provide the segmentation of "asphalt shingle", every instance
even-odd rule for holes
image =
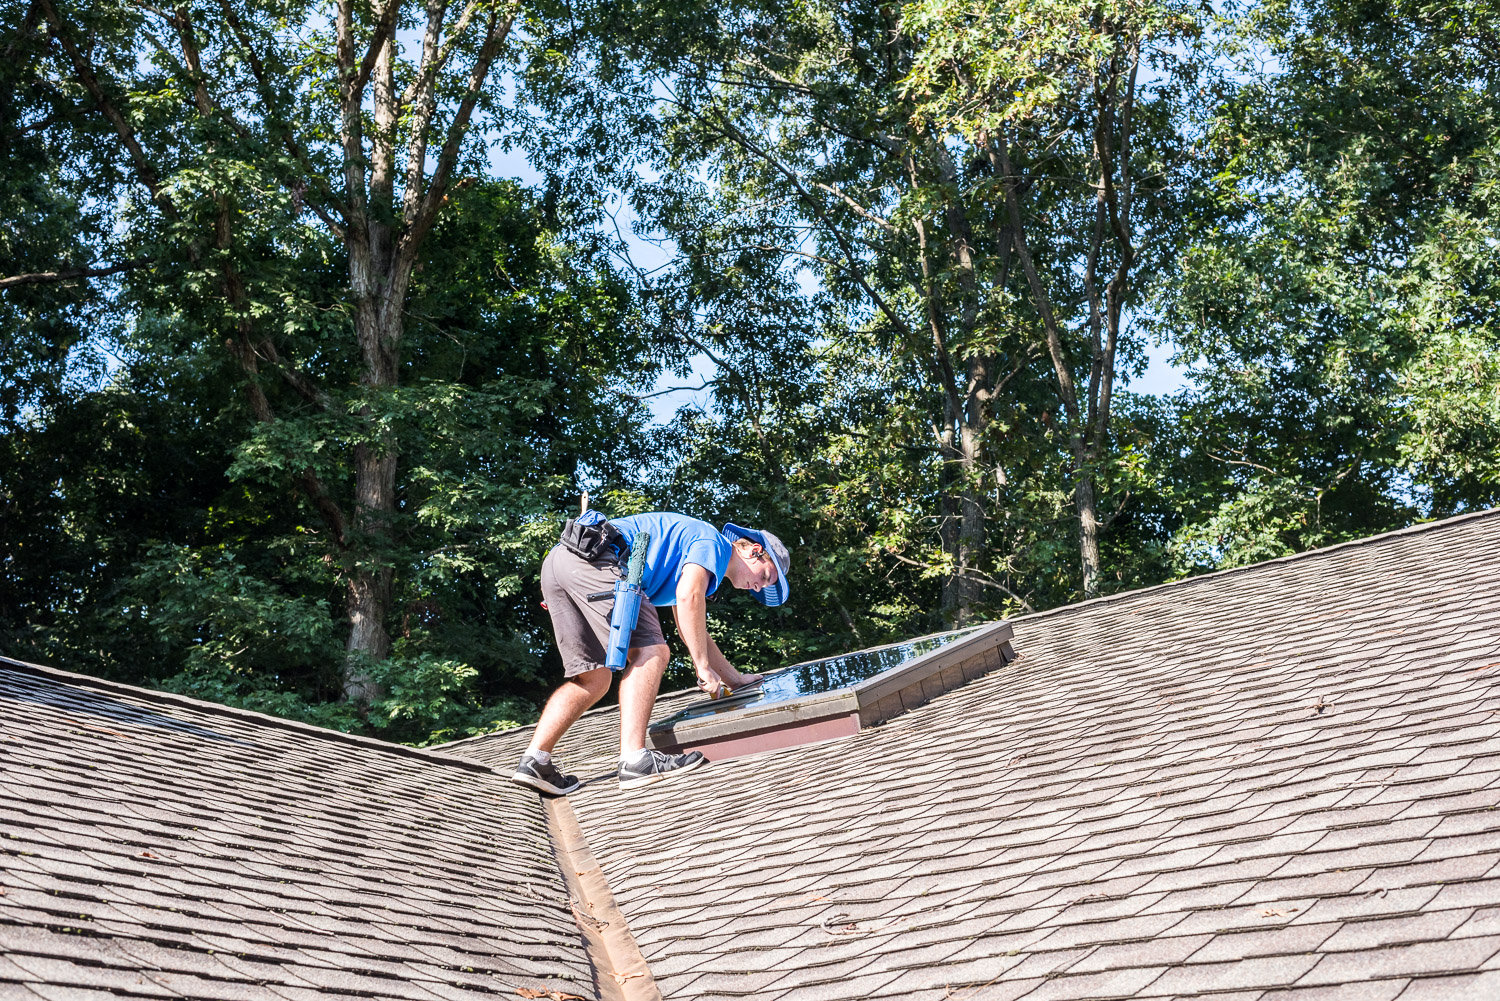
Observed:
[[[372,996],[431,1001],[445,984],[472,994],[516,993],[521,988],[594,997],[593,979],[538,803],[493,774],[438,755],[417,753],[235,711],[0,661],[0,832],[0,982],[25,983],[35,997],[58,990],[71,999],[89,991],[123,996],[273,999],[308,991],[323,997]]]
[[[1017,661],[887,724],[845,739],[718,763],[685,786],[652,787],[627,797],[602,781],[574,796],[576,814],[666,998],[718,996],[844,1001],[945,989],[955,998],[1172,997],[1212,991],[1225,998],[1435,996],[1489,976],[1500,918],[1500,669],[1500,604],[1480,598],[1500,592],[1500,516],[1492,513],[1014,620]],[[562,757],[607,765],[617,722],[609,711],[585,718]],[[525,731],[453,746],[453,751],[507,764],[527,740]],[[737,935],[766,950],[747,961]]]

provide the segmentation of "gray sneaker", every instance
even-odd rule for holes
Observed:
[[[539,791],[554,795],[566,795],[579,788],[581,782],[574,776],[565,774],[553,763],[544,764],[529,754],[522,757],[515,772],[511,777],[512,781],[529,786]]]
[[[674,755],[648,748],[648,757],[644,763],[628,765],[622,761],[618,770],[619,787],[624,790],[680,776],[707,763],[707,759],[698,751]]]

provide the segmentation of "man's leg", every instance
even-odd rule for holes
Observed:
[[[550,753],[563,735],[582,714],[600,700],[609,690],[612,672],[606,668],[599,668],[591,671],[587,671],[566,680],[549,699],[536,726],[530,748]]]
[[[621,761],[618,776],[621,789],[628,789],[688,773],[706,763],[706,758],[696,750],[682,755],[646,749],[645,745],[650,713],[669,659],[668,646],[661,644],[631,650],[630,664],[621,680],[620,695],[621,735]]]
[[[551,695],[533,735],[532,742],[518,764],[511,780],[551,795],[566,795],[579,787],[580,782],[576,776],[565,774],[551,758],[551,750],[571,725],[608,690],[611,679],[609,669],[599,668],[570,678]]]
[[[630,758],[644,748],[651,710],[669,659],[669,649],[664,643],[629,650],[628,665],[622,676],[619,694],[621,721],[621,760]]]

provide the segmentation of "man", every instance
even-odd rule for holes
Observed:
[[[671,755],[645,747],[650,712],[670,657],[656,608],[671,606],[701,689],[714,696],[752,681],[729,663],[706,630],[706,601],[723,582],[748,591],[764,606],[778,606],[787,600],[789,559],[787,548],[771,533],[727,523],[722,532],[705,522],[675,513],[650,513],[610,520],[631,548],[643,533],[649,534],[641,585],[645,595],[620,682],[620,788],[626,789],[685,774],[707,761],[699,752]],[[562,545],[553,548],[542,566],[541,585],[567,678],[548,701],[512,780],[550,794],[565,795],[579,786],[578,778],[564,774],[550,754],[569,727],[609,690],[613,674],[605,665],[613,600],[589,602],[588,595],[613,589],[624,565],[610,558],[589,563]]]

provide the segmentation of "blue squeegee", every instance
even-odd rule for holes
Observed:
[[[632,545],[625,578],[616,582],[614,590],[615,600],[611,617],[609,642],[606,659],[606,666],[615,672],[625,667],[632,634],[637,623],[641,604],[646,595],[640,584],[643,575],[645,558],[651,535],[643,531],[636,535]]]

